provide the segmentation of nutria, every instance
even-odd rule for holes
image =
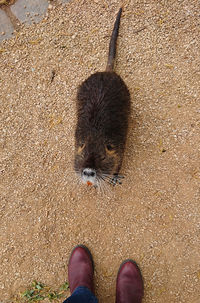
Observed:
[[[75,154],[74,167],[76,172],[84,183],[89,185],[100,186],[102,181],[108,182],[114,185],[122,182],[119,180],[123,177],[118,175],[121,167],[127,134],[128,122],[128,118],[130,110],[130,95],[127,87],[121,77],[113,71],[115,55],[116,55],[116,46],[122,9],[120,7],[114,26],[110,41],[107,66],[105,72],[97,72],[93,74],[80,85],[77,94],[77,124],[75,134]]]

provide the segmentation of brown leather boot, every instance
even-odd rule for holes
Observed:
[[[68,277],[69,285],[71,293],[72,294],[75,289],[79,286],[84,286],[88,288],[94,293],[93,280],[94,267],[93,262],[92,256],[88,248],[83,245],[79,245],[73,248],[68,265]]]
[[[128,259],[123,262],[120,267],[118,273],[116,285],[116,303],[141,303],[142,301],[143,294],[144,290],[142,276],[139,268],[136,263],[132,260]]]

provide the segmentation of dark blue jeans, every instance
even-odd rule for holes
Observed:
[[[76,288],[70,297],[69,297],[62,303],[98,303],[98,301],[94,294],[86,287],[84,286],[80,286]]]

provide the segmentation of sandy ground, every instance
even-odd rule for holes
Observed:
[[[95,263],[96,294],[101,302],[115,302],[115,279],[119,265],[126,258],[133,258],[139,263],[144,277],[145,291],[144,303],[154,302],[159,303],[200,303],[200,232],[200,113],[199,90],[200,85],[199,34],[199,4],[198,0],[184,1],[126,1],[121,23],[116,66],[116,71],[122,76],[130,90],[132,101],[132,109],[129,134],[122,171],[126,176],[123,185],[108,189],[104,195],[77,183],[73,170],[74,132],[76,120],[75,103],[77,86],[89,75],[98,70],[105,70],[109,38],[119,6],[119,1],[96,0],[92,1],[71,1],[67,6],[58,6],[50,11],[48,17],[41,23],[21,30],[14,39],[1,44],[0,66],[0,97],[1,107],[0,140],[1,178],[0,188],[1,200],[1,221],[0,302],[10,302],[14,295],[25,288],[35,279],[49,285],[60,285],[66,280],[68,257],[74,245],[82,243],[88,246],[93,254]],[[56,76],[51,83],[53,69]],[[135,33],[145,25],[145,30]]]

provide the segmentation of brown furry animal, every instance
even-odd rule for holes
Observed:
[[[102,181],[105,181],[113,184],[120,183],[121,176],[118,175],[122,162],[127,133],[128,123],[128,119],[130,108],[130,95],[127,87],[119,75],[116,74],[113,70],[116,51],[116,45],[122,9],[120,7],[114,26],[110,42],[107,66],[105,72],[98,72],[93,74],[80,85],[77,95],[77,124],[75,134],[75,154],[74,167],[76,172],[81,178],[84,183],[89,185],[100,186]]]

